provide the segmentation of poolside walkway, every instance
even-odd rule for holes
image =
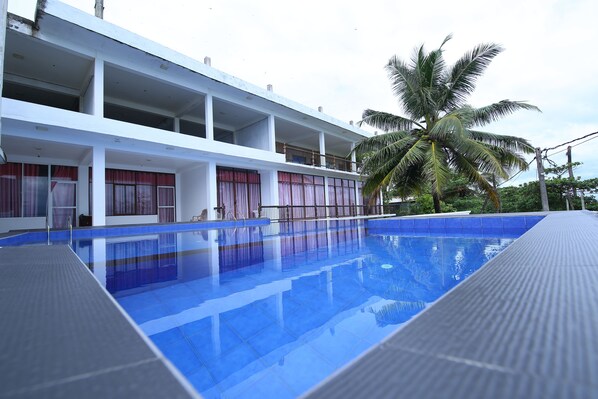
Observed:
[[[503,252],[388,339],[308,394],[307,398],[477,398],[598,398],[598,215],[589,212],[574,211],[551,213]]]
[[[172,398],[197,398],[196,394],[172,366],[142,336],[68,246],[40,246],[0,248],[0,398],[7,398]]]

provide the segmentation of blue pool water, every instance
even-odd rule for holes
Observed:
[[[139,236],[84,236],[73,241],[73,249],[146,334],[205,398],[289,398],[301,395],[392,333],[506,247],[518,236],[540,219],[494,218],[491,222],[469,217],[460,221],[445,219],[409,221],[371,221],[367,229],[362,222],[301,222],[220,229],[177,232],[144,230]],[[15,246],[27,242],[22,239],[13,238]]]

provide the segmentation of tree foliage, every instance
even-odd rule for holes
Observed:
[[[364,193],[379,192],[383,187],[394,186],[403,196],[427,193],[432,195],[435,212],[441,212],[440,201],[446,193],[447,185],[455,173],[487,194],[494,203],[498,203],[497,193],[487,176],[507,177],[509,169],[527,169],[527,164],[521,154],[533,152],[533,148],[525,139],[484,132],[477,129],[519,110],[539,110],[534,106],[521,101],[504,100],[476,109],[466,102],[475,88],[476,82],[491,62],[503,50],[499,45],[491,43],[481,44],[465,54],[453,65],[447,65],[443,56],[443,46],[452,38],[449,34],[438,49],[428,52],[423,45],[416,49],[408,63],[394,55],[386,65],[393,91],[406,114],[401,116],[369,109],[364,111],[361,122],[380,129],[386,133],[363,140],[355,149],[358,153],[367,153],[362,170],[365,176]]]

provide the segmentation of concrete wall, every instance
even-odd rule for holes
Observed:
[[[178,211],[181,221],[189,221],[194,216],[199,216],[204,208],[208,208],[207,190],[208,186],[207,179],[207,166],[203,165],[180,173],[180,201],[181,205]]]
[[[19,217],[17,218],[0,218],[0,233],[4,233],[13,230],[43,229],[45,229],[46,217]]]
[[[106,225],[110,226],[111,225],[116,225],[139,224],[148,224],[157,223],[157,215],[134,215],[130,216],[106,216]]]
[[[269,145],[268,118],[262,120],[235,132],[235,142],[236,144],[248,147],[265,150],[269,151]]]

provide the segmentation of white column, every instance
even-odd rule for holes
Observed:
[[[218,206],[217,199],[217,183],[216,166],[215,162],[212,161],[207,164],[207,185],[206,189],[207,197],[207,201],[208,219],[212,220],[216,219],[216,213],[213,209]],[[224,214],[220,216],[224,219]]]
[[[182,216],[183,212],[182,201],[182,189],[183,187],[181,179],[181,173],[175,173],[175,207],[176,221],[179,222],[183,221]],[[185,219],[188,220],[190,219]]]
[[[211,94],[206,94],[205,101],[205,125],[206,133],[205,131],[206,139],[210,140],[214,140],[214,134],[213,111],[213,98]]]
[[[94,238],[92,241],[93,269],[93,273],[96,278],[103,287],[106,287],[106,238]]]
[[[77,195],[77,215],[83,214],[88,216],[90,211],[89,206],[89,169],[88,165],[78,165],[78,172]]]
[[[327,295],[329,303],[332,304],[333,302],[333,278],[332,267],[331,267],[326,271],[327,287]]]
[[[174,132],[180,133],[180,118],[178,117],[174,117]]]
[[[326,155],[325,142],[325,136],[324,132],[320,132],[319,135],[319,148],[320,152],[321,164],[322,167],[326,167],[326,160],[325,153]]]
[[[356,144],[354,141],[352,144],[351,142],[351,171],[353,172],[357,172],[356,157],[356,152],[354,151]]]
[[[106,224],[105,185],[105,147],[94,147],[92,153],[92,193],[93,197],[92,202],[92,222],[93,226],[103,226]]]
[[[98,116],[102,118],[104,117],[104,61],[100,58],[96,58],[93,64],[91,74],[91,80],[88,87],[81,100],[81,111],[87,114]]]
[[[208,247],[209,255],[208,260],[212,286],[215,287],[219,287],[220,283],[220,274],[219,255],[218,230],[208,230],[208,239],[209,249]]]
[[[327,218],[330,217],[330,209],[329,207],[330,203],[329,192],[329,185],[328,178],[326,177],[324,177],[324,182],[325,198],[326,212],[326,216]]]
[[[275,293],[276,303],[276,314],[277,324],[282,328],[284,328],[284,310],[283,293],[281,292],[276,294]]]
[[[215,356],[219,356],[221,353],[220,325],[220,315],[221,314],[217,313],[211,316],[211,330],[212,346]]]
[[[0,77],[4,77],[4,62],[6,34],[7,10],[8,4],[8,0],[0,0],[0,66]],[[0,145],[0,166],[6,162],[6,156]],[[1,98],[0,100],[0,143],[1,145],[1,134],[2,129],[1,124],[1,117],[2,113],[1,106]],[[3,89],[3,78],[0,82],[0,96]]]
[[[261,195],[262,205],[279,205],[278,180],[278,172],[275,170],[260,170]],[[269,215],[262,215],[267,217]]]
[[[276,144],[275,123],[275,119],[273,115],[269,115],[268,118],[268,146],[267,150],[272,152],[276,151]]]

